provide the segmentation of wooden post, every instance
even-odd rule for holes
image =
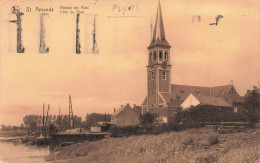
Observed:
[[[72,106],[71,95],[69,95],[69,121],[70,129],[74,129],[74,122],[73,111]]]
[[[45,114],[44,116],[45,112],[44,114],[45,110],[44,112],[44,106],[45,106],[43,102],[43,115],[42,119],[43,117],[42,121],[43,125],[42,131],[42,135],[44,135],[44,133],[45,131],[44,132],[45,126]]]
[[[60,122],[60,106],[59,108],[59,133],[61,129]]]
[[[48,104],[48,109],[46,115],[46,122],[45,120],[46,124],[47,126],[48,119],[48,115],[50,107],[50,104]]]
[[[48,122],[48,115],[50,107],[50,104],[48,104],[48,109],[46,115],[45,125],[47,126],[44,126],[48,128],[47,124]],[[48,134],[48,129],[47,132],[46,134]]]
[[[49,150],[52,151],[54,150],[55,146],[55,140],[54,131],[54,127],[51,123],[51,125],[49,125],[49,137],[50,135],[49,142]]]

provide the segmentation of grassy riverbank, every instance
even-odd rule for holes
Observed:
[[[19,131],[0,131],[0,137],[12,137],[23,136],[27,134],[27,130],[21,130]]]
[[[179,163],[194,162],[203,162],[201,163],[216,162],[223,163],[227,162],[231,163],[244,162],[255,162],[256,160],[260,161],[260,131],[256,129],[250,129],[244,132],[236,133],[220,134],[217,132],[209,129],[201,128],[199,129],[192,129],[187,131],[166,133],[159,135],[151,135],[133,136],[126,138],[111,138],[93,142],[87,142],[70,146],[63,149],[58,153],[56,155],[54,162],[76,162],[80,163],[87,162],[103,162],[107,163],[112,162],[173,162]]]

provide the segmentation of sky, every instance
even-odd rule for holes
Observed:
[[[147,89],[146,68],[148,61],[148,47],[151,37],[151,24],[154,26],[158,0],[134,0],[130,1],[120,0],[111,1],[99,0],[83,0],[79,1],[69,0],[64,1],[58,0],[46,0],[42,1],[28,0],[15,0],[11,1],[1,0],[0,5],[0,124],[20,125],[24,116],[30,114],[42,114],[42,104],[50,104],[50,114],[58,114],[60,106],[62,114],[68,114],[69,102],[69,95],[71,95],[74,115],[85,117],[87,113],[113,113],[114,108],[118,108],[122,105],[127,103],[141,105],[146,95]],[[161,4],[166,38],[171,46],[172,83],[179,84],[201,86],[212,86],[227,85],[232,80],[240,95],[244,95],[247,90],[259,85],[260,79],[260,1],[256,0],[161,0]],[[22,18],[22,39],[25,49],[25,53],[21,54],[16,53],[16,30],[17,26],[9,21],[17,18],[11,12],[11,7],[16,4],[24,14]],[[50,50],[48,54],[39,54],[40,12],[36,11],[36,7],[41,8],[51,8],[55,9],[45,19],[45,41]],[[84,11],[80,16],[80,39],[82,54],[75,54],[76,30],[76,10],[73,9],[74,13],[65,13],[61,6],[78,6],[80,11]],[[93,14],[96,14],[96,36],[99,54],[88,54],[87,50],[91,41],[93,26]],[[215,23],[215,18],[219,15],[224,16],[219,21],[217,26],[209,23]],[[198,15],[202,18],[200,22],[191,20]],[[32,12],[26,12],[30,7]]]

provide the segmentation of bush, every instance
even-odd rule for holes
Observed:
[[[184,144],[185,146],[194,144],[194,140],[193,139],[189,137],[189,138],[186,139],[181,143]]]
[[[253,90],[247,92],[246,98],[245,99],[244,108],[246,111],[250,121],[253,123],[256,123],[260,121],[260,92],[259,88],[255,87],[254,86]]]
[[[214,155],[209,155],[205,157],[198,157],[196,160],[197,162],[202,163],[212,163],[217,161],[217,157]]]
[[[211,145],[218,144],[219,143],[219,139],[218,136],[212,136],[208,138],[208,142],[210,146]]]
[[[143,115],[140,115],[139,120],[142,125],[145,125],[154,123],[156,120],[157,116],[158,115],[154,114],[148,112]]]
[[[184,130],[192,128],[198,128],[204,126],[206,122],[230,122],[247,121],[249,120],[248,116],[242,113],[234,113],[232,109],[222,109],[217,107],[201,105],[199,106],[193,107],[187,110],[180,111],[176,113],[174,117],[169,118],[169,126],[170,126],[176,130]]]
[[[125,136],[127,137],[133,135],[137,136],[138,135],[152,134],[155,135],[161,134],[165,132],[172,131],[167,124],[162,124],[158,125],[154,124],[146,124],[148,125],[136,126],[128,126],[124,127],[114,126],[110,128],[110,132],[112,137]]]

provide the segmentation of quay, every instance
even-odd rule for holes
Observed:
[[[86,141],[95,141],[103,139],[110,134],[105,132],[95,133],[90,133],[92,132],[86,133],[55,133],[51,131],[53,131],[51,125],[49,129],[50,132],[49,145],[50,150],[54,150],[56,148],[54,147],[59,147],[64,145],[68,145],[76,143],[78,143]]]

